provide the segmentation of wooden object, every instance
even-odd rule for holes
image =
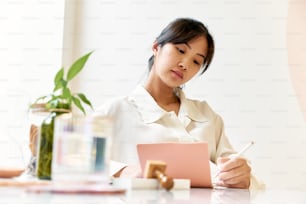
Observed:
[[[0,167],[0,178],[11,178],[19,176],[23,173],[25,169],[21,168],[22,169],[16,168],[4,168]]]
[[[37,186],[47,185],[51,184],[50,181],[40,180],[26,180],[10,179],[0,179],[0,187],[5,187],[9,186],[18,187]]]
[[[162,161],[154,160],[149,160],[146,162],[146,166],[144,172],[144,177],[147,178],[157,178],[161,186],[167,190],[171,190],[173,188],[174,184],[173,179],[165,174],[166,167],[166,163]]]

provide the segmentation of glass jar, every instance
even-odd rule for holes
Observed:
[[[71,111],[68,109],[52,109],[51,111],[50,109],[50,114],[44,119],[40,127],[40,130],[38,144],[37,155],[36,174],[39,179],[44,179],[49,180],[51,179],[52,159],[53,144],[54,128],[54,121],[57,116],[65,113],[69,113]]]
[[[33,157],[36,157],[37,146],[39,129],[43,120],[50,114],[50,112],[45,106],[47,105],[43,103],[37,103],[39,104],[34,104],[30,107],[28,115],[30,123],[30,129],[29,142],[30,140],[29,146]]]
[[[46,104],[44,103],[36,103],[31,105],[28,111],[29,127],[29,146],[31,154],[30,156],[30,160],[27,165],[26,169],[23,174],[23,176],[31,176],[35,177],[36,175],[36,171],[37,151],[37,145],[39,138],[39,130],[42,122],[50,113],[48,109],[46,108]]]
[[[112,122],[110,118],[104,117],[81,116],[70,114],[66,114],[55,118],[54,133],[52,169],[52,181],[87,182],[109,182],[109,172],[110,150],[112,130]]]

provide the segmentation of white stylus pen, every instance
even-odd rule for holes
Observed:
[[[242,149],[236,154],[232,155],[234,156],[230,158],[232,159],[235,159],[239,157],[244,153],[253,145],[254,145],[254,143],[256,142],[252,141],[249,143]]]
[[[244,148],[240,150],[237,154],[235,154],[231,157],[229,158],[231,159],[226,162],[231,161],[235,159],[240,157],[244,153],[253,145],[254,145],[254,143],[256,142],[252,141],[245,146],[244,147]],[[214,177],[219,176],[217,175],[221,172],[218,171],[215,175]]]

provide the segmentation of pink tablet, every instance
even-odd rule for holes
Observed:
[[[162,143],[142,144],[138,144],[137,147],[138,155],[142,171],[144,171],[145,165],[147,160],[160,160],[166,162],[167,164],[166,172],[165,173],[175,179],[190,179],[191,183],[191,187],[212,187],[210,171],[209,157],[208,150],[208,144],[205,142],[197,142],[195,143]]]

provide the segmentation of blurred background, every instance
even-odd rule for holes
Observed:
[[[151,46],[155,38],[168,23],[178,17],[191,17],[202,21],[209,29],[215,40],[216,46],[215,57],[211,66],[206,73],[187,84],[185,88],[189,97],[207,101],[224,119],[226,133],[237,150],[253,139],[257,144],[245,154],[251,159],[256,175],[266,182],[268,187],[305,189],[306,175],[306,15],[306,0],[185,0],[129,0],[125,1],[113,0],[26,0],[2,0],[0,4],[0,161],[0,167],[24,166],[29,160],[28,138],[30,119],[28,111],[29,104],[37,97],[52,92],[54,75],[61,66],[68,68],[75,59],[90,51],[94,51],[80,75],[73,82],[72,90],[85,93],[96,108],[111,97],[126,95],[140,82],[145,79],[147,72],[147,61],[151,54]]]

